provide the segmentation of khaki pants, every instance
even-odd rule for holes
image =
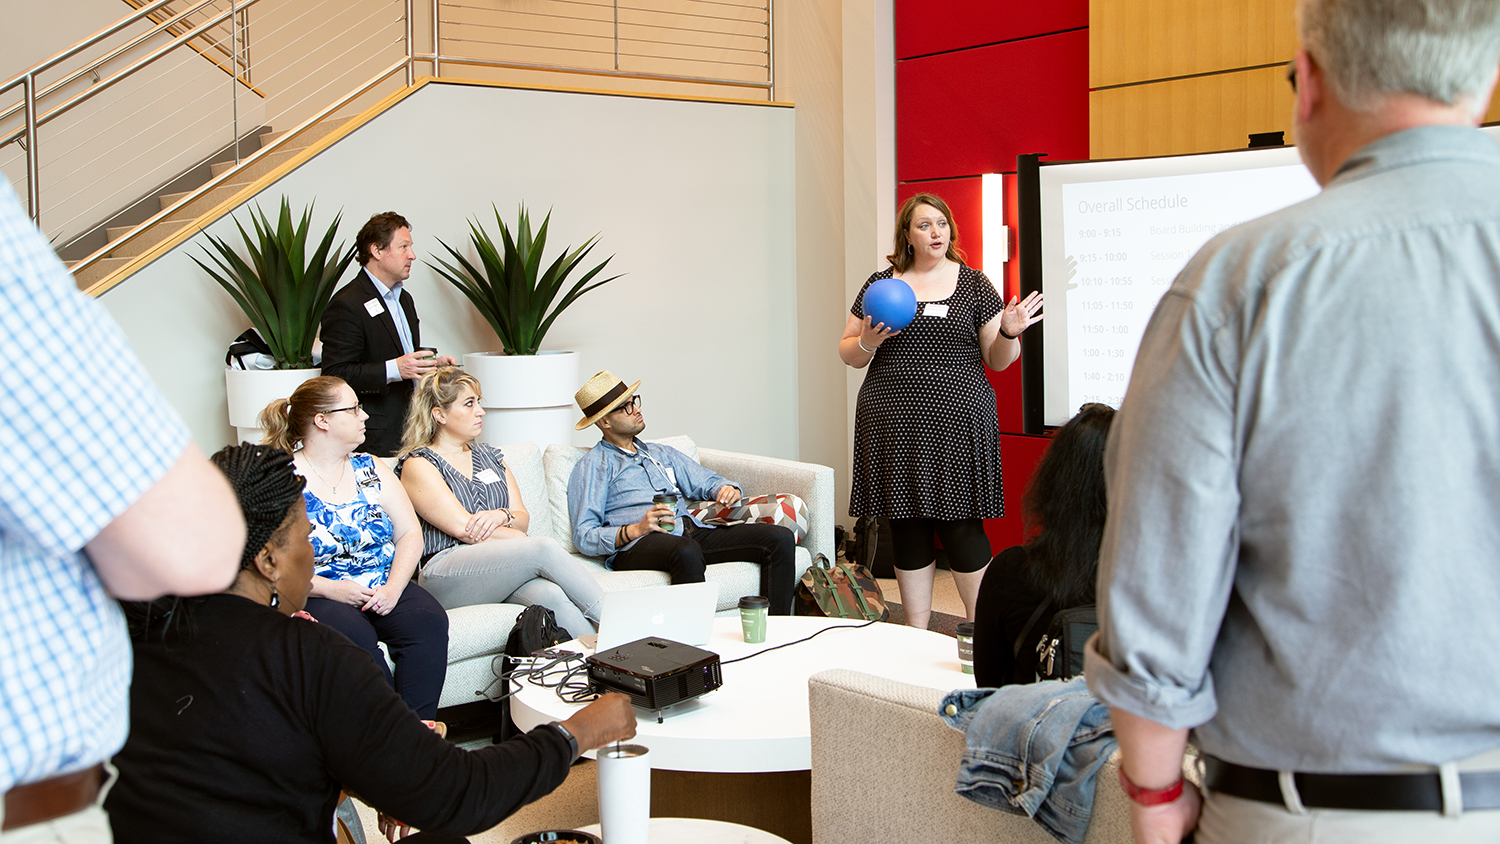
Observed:
[[[112,833],[107,816],[102,807],[105,799],[118,774],[113,765],[104,761],[105,780],[93,805],[78,812],[46,822],[34,824],[6,832],[0,832],[0,844],[112,844]],[[3,825],[4,813],[3,802],[0,802],[0,825]]]
[[[1446,817],[1437,812],[1389,811],[1364,811],[1309,809],[1303,814],[1295,814],[1282,805],[1214,793],[1206,797],[1195,839],[1198,844],[1280,844],[1285,841],[1300,844],[1462,844],[1500,842],[1500,810],[1466,811],[1458,817]]]

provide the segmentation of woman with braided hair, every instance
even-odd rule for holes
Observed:
[[[448,615],[436,599],[413,580],[422,551],[423,536],[414,510],[400,482],[381,459],[356,451],[364,441],[366,414],[352,388],[340,379],[323,375],[305,381],[288,398],[272,401],[260,415],[266,443],[292,454],[296,471],[307,480],[303,496],[312,528],[311,539],[316,565],[308,611],[364,649],[404,700],[424,719],[435,718],[446,673],[448,649]],[[384,642],[396,667],[392,674],[378,645]]]
[[[559,725],[547,725],[510,741],[470,752],[451,745],[417,719],[358,647],[327,625],[289,618],[307,600],[314,563],[301,479],[283,450],[249,444],[224,449],[211,458],[228,476],[245,515],[248,537],[237,578],[225,593],[197,598],[170,598],[128,607],[136,666],[130,694],[131,731],[127,744],[113,760],[120,774],[105,803],[116,841],[313,842],[333,842],[332,817],[340,790],[346,788],[382,811],[424,830],[409,841],[443,842],[484,830],[561,784],[578,752],[634,736],[634,713],[624,695],[609,694]]]

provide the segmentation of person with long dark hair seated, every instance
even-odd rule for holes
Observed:
[[[361,649],[327,625],[288,617],[303,607],[312,585],[314,558],[300,478],[285,451],[249,444],[222,449],[211,459],[228,476],[245,516],[248,536],[235,582],[223,593],[199,598],[171,598],[127,606],[136,670],[130,689],[130,735],[122,751],[112,759],[120,775],[105,803],[116,842],[201,841],[230,842],[333,842],[332,819],[340,789],[348,789],[386,814],[424,830],[413,841],[453,841],[491,827],[519,808],[557,788],[580,752],[635,735],[635,716],[626,696],[610,693],[559,724],[548,725],[498,745],[467,752],[440,738],[410,711]]]
[[[544,606],[553,611],[558,625],[576,637],[595,633],[604,591],[586,568],[549,537],[527,535],[530,516],[514,476],[500,449],[478,440],[485,415],[479,381],[458,367],[441,367],[421,378],[411,400],[396,471],[421,521],[424,546],[419,581],[446,609],[481,603],[513,603]]]
[[[413,581],[421,554],[422,536],[418,520],[402,485],[382,459],[358,451],[364,441],[368,416],[352,388],[338,377],[322,376],[306,380],[287,398],[274,400],[260,414],[265,443],[292,454],[296,471],[307,480],[304,499],[312,529],[311,540],[317,559],[308,612],[364,648],[403,699],[424,719],[435,718],[446,673],[448,649],[448,616],[438,600]],[[385,642],[395,667],[392,672],[377,644]]]
[[[1115,410],[1107,405],[1090,403],[1056,432],[1028,487],[1023,503],[1028,530],[1037,532],[1026,544],[1004,549],[991,560],[979,588],[973,641],[975,681],[981,688],[1034,682],[1037,677],[1037,653],[1029,646],[1014,652],[1015,641],[1039,608],[1043,608],[1033,629],[1039,637],[1056,611],[1094,603],[1098,556],[1106,514],[1103,453]]]

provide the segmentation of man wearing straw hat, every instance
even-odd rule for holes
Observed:
[[[652,570],[668,572],[672,584],[703,582],[706,564],[735,561],[755,562],[760,566],[762,595],[770,600],[770,614],[789,615],[793,593],[794,539],[790,529],[761,523],[711,527],[686,515],[687,500],[714,500],[730,506],[742,497],[739,487],[671,447],[637,439],[645,428],[638,381],[628,386],[607,370],[592,377],[574,396],[583,414],[575,429],[598,425],[603,439],[576,465],[570,479],[568,498],[574,544],[582,554],[606,557],[606,565],[615,570]],[[661,495],[675,496],[675,503],[652,503]]]

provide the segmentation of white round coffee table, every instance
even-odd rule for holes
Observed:
[[[716,773],[749,773],[810,770],[811,761],[807,678],[821,670],[844,668],[943,690],[974,687],[973,675],[961,673],[955,638],[886,622],[860,627],[861,622],[777,615],[768,619],[766,643],[753,645],[744,644],[738,617],[716,618],[711,641],[701,647],[719,654],[724,662],[762,651],[762,656],[722,666],[723,686],[714,692],[666,710],[664,723],[657,724],[655,716],[639,709],[637,743],[649,747],[653,769]],[[512,700],[511,717],[522,731],[569,716],[581,706],[561,701],[554,690],[524,683]],[[824,631],[811,640],[773,650],[769,649]],[[590,652],[576,641],[560,647],[577,652]]]
[[[690,818],[651,818],[649,824],[649,839],[652,844],[791,844],[785,839],[757,828],[721,821]],[[592,824],[579,829],[594,835],[601,835],[601,824]]]

